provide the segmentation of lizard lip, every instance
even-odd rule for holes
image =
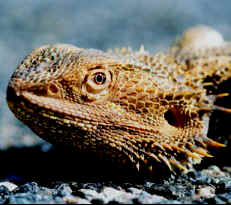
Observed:
[[[23,109],[29,106],[29,107],[35,105],[35,109],[39,108],[44,109],[62,114],[87,120],[92,120],[90,116],[90,114],[91,110],[89,106],[87,106],[75,104],[57,99],[43,96],[39,96],[30,92],[22,90],[19,88],[11,84],[9,84],[7,88],[7,94],[6,99],[10,109],[15,113],[17,114],[17,108]],[[24,108],[22,108],[22,104],[26,103],[26,107],[23,105]]]
[[[113,125],[125,127],[129,129],[136,130],[142,130],[148,133],[155,131],[147,125],[141,125],[136,122],[134,118],[130,119],[124,117],[121,113],[117,111],[115,112],[111,111],[111,106],[105,106],[105,104],[80,104],[49,97],[45,96],[40,96],[28,91],[17,89],[13,86],[9,85],[7,91],[7,99],[9,107],[16,116],[17,117],[25,121],[22,114],[28,112],[28,115],[36,115],[36,119],[40,115],[51,118],[55,120],[59,120],[59,115],[63,121],[63,116],[67,116],[65,118],[73,123],[83,122],[87,123],[88,122],[96,126],[101,125],[105,126],[113,124]],[[19,114],[18,109],[24,111]],[[41,112],[43,110],[47,110],[47,113]],[[29,123],[31,123],[31,119],[28,119]],[[106,112],[102,112],[103,109]],[[53,112],[53,114],[49,114]]]

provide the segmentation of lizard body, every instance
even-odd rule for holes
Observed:
[[[160,54],[152,55],[146,51],[104,52],[93,49],[85,49],[63,44],[44,46],[35,50],[22,61],[12,76],[7,91],[7,99],[9,107],[18,119],[22,121],[41,137],[52,143],[70,145],[80,150],[99,153],[114,158],[118,158],[125,162],[130,161],[138,167],[152,170],[156,163],[164,164],[172,171],[177,168],[185,172],[192,164],[199,163],[204,156],[211,157],[207,150],[208,146],[222,147],[224,145],[207,138],[209,114],[213,108],[216,95],[208,95],[203,84],[205,78],[215,73],[220,76],[222,81],[231,76],[231,65],[229,56],[215,57],[207,60],[207,66],[204,70],[196,68],[198,64],[189,64],[184,61],[179,61],[173,54]],[[219,68],[224,69],[224,73],[216,73]]]

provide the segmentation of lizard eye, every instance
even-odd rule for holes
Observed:
[[[105,83],[106,81],[106,75],[104,73],[100,72],[96,73],[94,75],[94,81],[96,84],[101,85]]]
[[[86,81],[85,85],[89,93],[96,93],[100,92],[105,89],[110,85],[112,78],[110,71],[102,69],[94,69],[96,70],[91,70],[87,76],[86,77]]]
[[[91,101],[97,100],[101,98],[106,96],[108,94],[108,90],[111,86],[112,82],[112,73],[110,70],[104,69],[100,67],[97,67],[97,68],[90,70],[86,76],[85,77],[84,82],[82,86],[83,97]]]

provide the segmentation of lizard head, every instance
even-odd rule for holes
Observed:
[[[109,97],[110,91],[115,84],[116,79],[114,66],[113,63],[113,58],[103,53],[103,52],[92,49],[86,50],[69,45],[63,44],[57,44],[55,45],[49,45],[36,49],[28,56],[23,60],[14,73],[9,84],[8,89],[13,88],[18,95],[24,92],[29,92],[39,96],[48,97],[81,103],[86,102],[96,102],[103,101]]]
[[[205,149],[195,147],[195,142],[204,147],[208,144],[220,145],[206,138],[208,117],[200,115],[198,107],[208,102],[204,91],[199,88],[193,88],[185,83],[182,75],[183,69],[179,68],[170,57],[157,56],[153,57],[143,56],[145,60],[142,60],[142,55],[125,55],[111,54],[92,49],[84,49],[62,44],[44,46],[35,50],[24,59],[13,74],[7,90],[7,99],[9,107],[15,115],[41,137],[52,143],[72,145],[81,150],[100,152],[110,157],[129,160],[133,162],[138,169],[141,164],[152,169],[153,161],[163,162],[171,171],[173,166],[182,170],[186,170],[182,163],[186,165],[200,161],[202,156],[210,156]]]

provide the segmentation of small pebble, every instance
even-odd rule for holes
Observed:
[[[166,201],[167,199],[161,196],[156,195],[152,195],[144,191],[142,192],[141,192],[139,196],[137,198],[137,202],[141,204],[155,204],[159,203],[163,201]]]
[[[209,175],[210,176],[217,177],[222,176],[220,177],[227,176],[227,174],[222,171],[221,171],[219,167],[213,165],[213,166],[208,167],[208,169],[202,170],[202,172]]]
[[[197,193],[195,195],[195,199],[200,198],[204,198],[208,199],[206,198],[211,198],[215,197],[215,188],[210,186],[205,186],[207,187],[204,187],[197,189]]]
[[[104,181],[100,180],[95,183],[90,181],[84,182],[74,181],[63,183],[59,181],[53,183],[50,188],[41,186],[40,182],[29,182],[19,186],[18,186],[8,181],[0,183],[0,204],[7,204],[11,203],[15,204],[20,203],[28,204],[29,203],[36,204],[40,203],[59,204],[67,203],[68,204],[100,204],[132,204],[137,203],[142,204],[146,203],[159,204],[185,204],[194,203],[198,204],[209,203],[216,203],[220,204],[225,203],[231,203],[231,178],[220,173],[223,172],[228,173],[224,170],[222,171],[218,166],[210,166],[210,167],[201,171],[194,171],[184,175],[179,175],[156,182],[153,180],[142,182],[122,182]],[[12,184],[14,188],[9,188]]]
[[[83,197],[90,201],[95,198],[98,198],[99,196],[99,192],[98,194],[95,190],[87,189],[80,189],[79,192],[81,192],[83,195]]]
[[[132,194],[124,191],[114,189],[114,188],[109,187],[105,187],[102,192],[103,197],[102,197],[106,203],[111,202],[109,201],[114,201],[120,203],[128,203],[132,198]]]
[[[57,195],[62,197],[71,195],[72,191],[72,190],[67,184],[64,184],[60,185],[57,189]]]
[[[231,174],[231,167],[226,166],[225,165],[222,169],[227,172],[229,173],[227,174]]]
[[[63,201],[68,204],[91,204],[90,201],[89,201],[85,199],[83,199],[79,197],[69,196],[67,196],[63,198]]]
[[[18,186],[10,182],[2,182],[1,181],[0,186],[6,186],[4,187],[8,188],[9,191],[11,191],[15,190]]]

